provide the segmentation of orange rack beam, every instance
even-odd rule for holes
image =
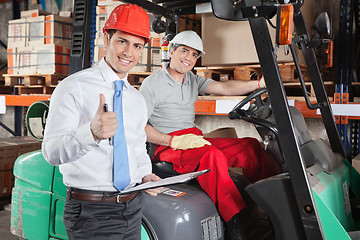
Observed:
[[[45,101],[50,100],[51,96],[52,95],[5,95],[5,104],[8,106],[29,106],[33,103],[37,101]]]
[[[239,100],[245,97],[223,97],[201,96],[195,103],[195,111],[197,115],[228,115],[223,113],[216,113],[216,104],[217,100]],[[5,102],[7,106],[29,106],[33,103],[37,101],[46,101],[51,99],[51,95],[2,95],[5,96]],[[317,111],[308,109],[305,102],[295,100],[294,106],[299,110],[300,110],[305,118],[321,118],[321,114],[317,114]],[[360,120],[360,117],[354,116],[348,116],[348,119],[353,119]],[[347,103],[350,104],[360,104],[358,103]]]

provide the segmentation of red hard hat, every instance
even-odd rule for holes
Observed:
[[[123,4],[116,7],[112,12],[104,26],[103,31],[104,33],[110,29],[114,29],[123,31],[137,36],[144,37],[147,44],[150,40],[150,21],[147,12],[140,7],[136,5],[130,4]]]

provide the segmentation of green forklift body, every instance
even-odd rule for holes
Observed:
[[[356,231],[360,228],[359,224],[354,222],[351,210],[349,191],[349,187],[356,196],[360,188],[359,184],[360,176],[358,172],[352,167],[346,159],[345,159],[343,164],[333,172],[329,174],[323,171],[315,176],[319,180],[312,188],[316,204],[324,234],[327,240],[344,240],[351,239],[347,232]]]
[[[64,224],[63,223],[63,216],[64,206],[66,199],[66,187],[63,183],[63,179],[58,167],[54,167],[54,171],[53,188],[52,192],[53,192],[52,202],[51,206],[52,206],[50,218],[50,234],[51,236],[55,236],[62,239],[67,239],[67,236]],[[43,161],[47,161],[44,158]]]
[[[40,150],[22,155],[16,160],[14,167],[15,184],[12,193],[11,216],[11,233],[25,239],[33,240],[46,239],[68,239],[63,221],[63,216],[64,206],[66,199],[66,187],[63,183],[63,177],[58,168],[51,165],[44,159]],[[142,224],[141,233],[141,240],[151,240],[149,233]]]
[[[49,218],[51,210],[52,191],[52,187],[54,171],[54,167],[49,164],[45,161],[43,161],[43,157],[40,151],[37,151],[21,155],[16,161],[14,167],[14,175],[16,179],[14,187],[12,191],[11,216],[11,232],[14,234],[26,239],[49,239],[49,227],[50,225]]]

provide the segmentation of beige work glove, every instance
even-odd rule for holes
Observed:
[[[203,136],[201,136],[193,134],[185,134],[183,135],[177,136],[173,136],[170,142],[170,147],[174,149],[175,150],[184,150],[197,148],[202,147],[205,145],[211,145],[211,143],[204,139]]]
[[[258,87],[261,88],[266,88],[266,84],[265,83],[263,75],[258,82]]]

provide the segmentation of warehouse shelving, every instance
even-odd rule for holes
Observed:
[[[353,3],[342,0],[340,4],[346,10],[339,20],[340,26],[349,26],[345,28],[340,28],[343,38],[340,38],[340,45],[342,49],[340,52],[339,61],[338,79],[335,83],[336,87],[335,91],[341,95],[343,93],[347,93],[350,86],[355,84],[353,83],[349,73],[349,66],[351,65],[343,59],[351,59],[345,56],[350,56],[351,48],[352,44],[349,44],[351,34],[352,24],[352,17],[353,13],[351,9],[346,6]],[[81,19],[84,26],[77,25],[74,29],[74,33],[85,33],[82,43],[89,42],[94,36],[94,7],[96,4],[96,0],[92,0],[90,5],[83,11],[84,1],[79,1],[79,6],[78,10],[75,3],[74,11],[74,15]],[[226,115],[226,113],[221,113],[217,112],[218,105],[227,100],[239,100],[243,97],[215,98],[211,96],[204,96],[199,98],[195,105],[196,114],[203,115]],[[48,100],[52,95],[5,95],[6,106],[25,107],[30,106],[33,102],[38,101]],[[351,140],[347,143],[346,136],[348,123],[343,121],[345,119],[350,120],[350,125],[356,126],[354,127],[357,128],[360,117],[356,116],[344,116],[339,119],[339,131],[344,140],[344,146],[348,145]],[[298,98],[289,97],[288,99],[293,101],[294,106],[301,111],[306,118],[321,118],[321,115],[317,114],[316,110],[311,110],[307,108],[305,102],[304,102]],[[73,54],[80,49],[72,49],[72,56],[75,64],[70,67],[74,69],[80,69],[87,66],[82,66],[83,63],[89,62],[90,56]],[[158,6],[155,9],[153,5],[144,0],[145,8],[152,8],[157,11],[162,13],[161,15],[172,17],[172,12],[164,9]],[[82,52],[90,53],[90,46],[84,45],[85,47]],[[355,104],[360,106],[360,104],[358,103],[343,102],[341,97],[341,101],[336,103],[345,104]],[[92,22],[91,26],[86,23]],[[360,28],[357,24],[356,29]],[[354,119],[355,124],[351,123]],[[359,9],[357,5],[355,9]],[[333,102],[332,98],[329,102]],[[359,131],[355,128],[355,132]],[[91,45],[93,47],[93,41]]]
[[[225,102],[230,101],[234,102],[239,101],[245,97],[243,96],[199,96],[197,101],[195,103],[195,110],[197,115],[228,115],[221,109],[219,109],[219,105],[221,105]],[[28,107],[33,103],[37,101],[46,101],[51,99],[51,95],[2,95],[6,97],[5,98],[6,106],[21,106]],[[297,109],[301,111],[305,118],[321,118],[321,115],[317,114],[316,110],[311,110],[307,108],[306,103],[300,100],[300,97],[288,97],[288,99]],[[348,116],[348,119],[356,120],[360,120],[360,116]],[[360,103],[347,103],[350,104],[355,104],[360,107]]]

